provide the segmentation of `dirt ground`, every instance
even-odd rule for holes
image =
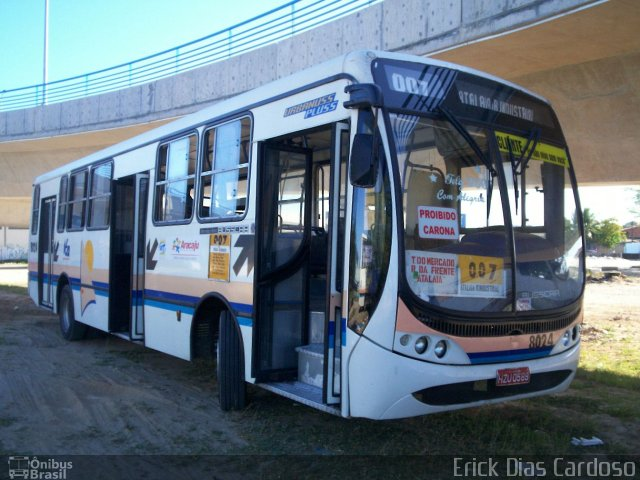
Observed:
[[[0,437],[0,455],[45,453],[49,455],[92,454],[240,454],[248,444],[241,427],[242,415],[221,413],[216,399],[217,393],[212,363],[192,364],[130,343],[109,335],[97,333],[82,342],[66,342],[60,336],[57,318],[35,306],[28,297],[0,290]],[[617,334],[637,337],[640,326],[640,277],[587,284],[585,312],[585,348],[589,348],[590,336],[597,337],[600,322],[616,322],[620,327]],[[269,402],[270,393],[260,391],[259,397],[252,400]]]

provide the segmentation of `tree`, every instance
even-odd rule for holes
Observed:
[[[607,248],[611,248],[626,240],[626,236],[621,226],[613,218],[609,218],[601,222],[597,222],[593,230],[593,240],[594,242]]]
[[[598,223],[593,212],[588,208],[583,209],[583,222],[586,242],[589,249],[591,242],[595,240],[594,237],[596,227]]]

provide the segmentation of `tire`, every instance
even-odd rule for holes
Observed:
[[[244,379],[244,355],[240,336],[234,320],[228,312],[224,311],[220,313],[217,347],[217,371],[220,408],[224,411],[237,410],[243,409],[246,405],[246,387]]]
[[[62,290],[60,295],[58,309],[61,333],[64,338],[69,341],[74,341],[81,340],[86,335],[87,326],[75,320],[74,305],[72,291],[69,285],[65,285]]]

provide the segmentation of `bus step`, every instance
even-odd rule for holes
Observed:
[[[321,388],[323,384],[324,368],[324,345],[321,343],[312,343],[312,344],[301,346],[295,348],[298,356],[298,380],[306,384]]]
[[[131,339],[130,335],[128,333],[118,332],[110,332],[110,334],[117,337],[139,345],[144,345],[144,341],[143,340]]]
[[[334,415],[341,416],[339,408],[322,403],[322,388],[311,385],[298,381],[291,381],[289,382],[281,382],[259,383],[255,385],[270,391],[303,404]]]

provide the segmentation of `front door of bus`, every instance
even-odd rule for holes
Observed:
[[[280,380],[293,380],[296,374],[297,356],[295,349],[303,343],[305,319],[308,311],[308,262],[310,235],[310,204],[308,192],[310,188],[312,152],[307,149],[285,145],[264,143],[261,149],[259,172],[260,184],[259,188],[258,238],[257,292],[256,353],[254,360],[254,371],[259,381]]]
[[[53,243],[55,212],[56,203],[55,196],[41,200],[41,208],[38,243],[38,285],[39,303],[44,306],[53,307],[53,264],[58,252]]]
[[[347,124],[337,123],[307,131],[299,132],[261,144],[260,152],[257,225],[259,252],[257,264],[256,317],[254,336],[254,375],[259,382],[284,380],[297,381],[322,388],[322,396],[315,394],[326,404],[340,403],[341,381],[341,348],[342,288],[344,268],[344,241],[346,206],[346,164],[349,142],[349,128]],[[323,362],[305,364],[304,359],[323,357]]]

